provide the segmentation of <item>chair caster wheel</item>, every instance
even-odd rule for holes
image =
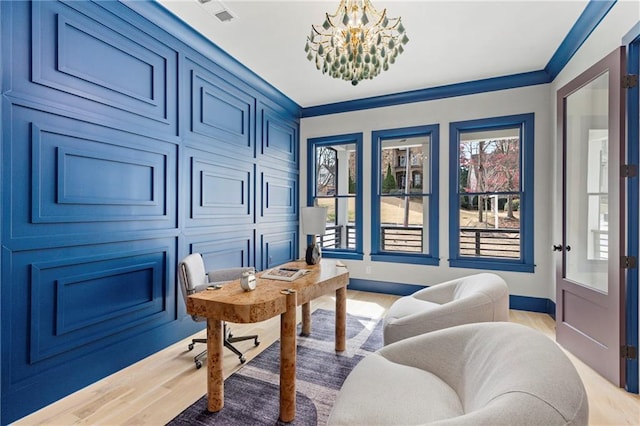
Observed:
[[[192,343],[188,345],[188,349],[189,351],[193,350],[194,346],[194,344]]]
[[[260,343],[260,342],[257,337],[254,341],[254,346],[258,346]]]
[[[239,358],[241,364],[244,364],[246,362],[246,358],[243,356]]]
[[[200,361],[195,361],[196,369],[200,369],[202,366],[202,362]]]

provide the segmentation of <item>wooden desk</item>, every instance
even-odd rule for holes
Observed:
[[[207,326],[208,410],[213,412],[221,410],[224,405],[223,356],[223,321],[238,323],[250,323],[259,322],[281,314],[280,338],[281,342],[280,367],[280,420],[284,422],[292,422],[295,416],[296,327],[296,306],[302,305],[302,335],[308,335],[311,331],[310,301],[335,290],[336,296],[336,351],[344,351],[346,344],[346,289],[349,277],[347,269],[331,259],[323,259],[319,265],[308,265],[304,262],[291,262],[282,266],[312,270],[307,274],[292,282],[265,279],[261,278],[262,273],[257,274],[257,286],[254,291],[246,292],[241,289],[239,280],[227,284],[218,290],[209,290],[188,296],[187,313],[207,318]]]

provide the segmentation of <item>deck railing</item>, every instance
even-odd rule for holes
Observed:
[[[476,228],[462,228],[460,231],[460,256],[480,256],[510,258],[520,258],[520,231],[517,229],[498,229]]]
[[[423,253],[423,227],[415,227],[393,226],[384,225],[381,227],[382,243],[382,251],[401,252]]]
[[[460,232],[460,256],[478,256],[512,258],[520,258],[520,230],[514,229],[462,228]],[[399,252],[408,252],[419,253],[423,252],[424,231],[422,227],[390,226],[386,225],[381,227],[382,251]],[[328,226],[324,235],[320,237],[321,247],[331,249],[355,249],[356,231],[354,225],[339,225],[337,226]],[[346,241],[343,245],[343,240],[346,236]]]
[[[320,237],[321,248],[338,249],[355,249],[356,241],[356,230],[354,225],[339,225],[337,226],[327,226],[326,230],[324,235]],[[346,244],[343,246],[343,239],[346,237]],[[346,236],[343,236],[344,232],[346,229]]]

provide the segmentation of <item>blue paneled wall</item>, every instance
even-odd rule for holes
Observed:
[[[75,390],[128,365],[199,329],[186,315],[176,278],[176,263],[189,252],[202,252],[208,268],[255,265],[259,270],[297,257],[299,107],[189,29],[157,4],[77,1],[24,2],[2,2],[0,9],[2,49],[2,165],[2,261],[0,294],[2,425],[15,420]],[[175,30],[158,27],[159,22],[172,24]],[[198,51],[189,46],[207,46]]]

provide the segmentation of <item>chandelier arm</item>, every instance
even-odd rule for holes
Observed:
[[[380,13],[370,1],[371,0],[364,0],[363,5],[363,10],[365,9],[369,9],[374,15],[379,16],[380,16]],[[386,8],[385,8],[382,13],[382,14],[386,13]]]
[[[330,15],[327,13],[325,13],[327,22],[330,24],[331,28],[336,28],[336,27],[331,20],[331,19],[337,17],[334,15]]]
[[[394,25],[386,27],[386,28],[391,29],[396,29],[401,22],[401,18],[389,18],[389,21],[395,20],[395,21]]]
[[[379,18],[373,26],[378,26],[381,24],[385,17],[386,13],[386,7],[382,12],[381,14],[377,13],[373,13]]]
[[[326,37],[331,38],[333,35],[333,33],[326,33],[322,32],[316,28],[314,27],[316,26],[312,25],[312,28],[316,35],[323,37]],[[309,39],[309,36],[307,36],[307,39]],[[314,42],[315,44],[315,41]]]
[[[328,15],[330,14],[326,13],[327,17],[331,17],[334,18],[338,17],[338,16],[342,9],[345,9],[346,11],[346,0],[341,0],[341,1],[333,15]]]

